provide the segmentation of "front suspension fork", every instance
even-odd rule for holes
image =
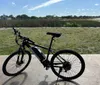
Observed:
[[[24,56],[24,50],[21,49],[23,48],[19,48],[18,53],[16,64],[20,65],[25,62],[23,60]]]

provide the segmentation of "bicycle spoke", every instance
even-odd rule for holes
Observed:
[[[12,73],[14,71],[18,70],[15,68],[15,65],[14,64],[13,66],[9,67],[10,68],[6,70],[9,71]],[[17,70],[15,70],[15,69],[16,69]]]
[[[73,63],[78,60],[77,59],[77,58],[74,57],[71,62]]]

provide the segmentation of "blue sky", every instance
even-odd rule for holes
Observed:
[[[79,15],[77,16],[84,15],[100,15],[100,0],[1,0],[0,3],[0,15],[6,14],[7,15],[11,15],[11,14],[15,16],[21,14],[26,14],[30,16],[39,16],[54,15],[60,16],[73,15]]]

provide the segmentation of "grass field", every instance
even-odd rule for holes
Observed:
[[[46,35],[46,32],[58,32],[62,33],[62,36],[60,38],[56,38],[55,42],[53,44],[53,48],[58,50],[61,49],[71,49],[83,54],[99,54],[100,52],[100,28],[81,28],[83,27],[79,28],[59,28],[55,27],[57,28],[33,28],[19,29],[22,35],[29,37],[31,39],[37,43],[43,45],[47,47],[49,45],[49,41],[51,37],[52,36]],[[13,30],[11,29],[0,29],[0,55],[4,55],[9,54],[15,51],[15,49],[16,51],[18,47],[15,42],[15,40],[14,42],[15,37],[13,33]]]

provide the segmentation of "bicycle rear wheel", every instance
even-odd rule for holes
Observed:
[[[21,51],[17,51],[13,53],[5,60],[5,61],[2,68],[4,74],[8,76],[15,76],[19,74],[24,70],[26,69],[26,68],[29,64],[31,60],[31,55],[29,51],[19,52]]]
[[[61,78],[65,80],[70,80],[78,78],[80,76],[81,76],[85,69],[85,63],[82,57],[77,53],[71,50],[60,50],[62,51],[57,51],[59,52],[55,53],[51,60],[51,68],[55,75],[56,75]]]

